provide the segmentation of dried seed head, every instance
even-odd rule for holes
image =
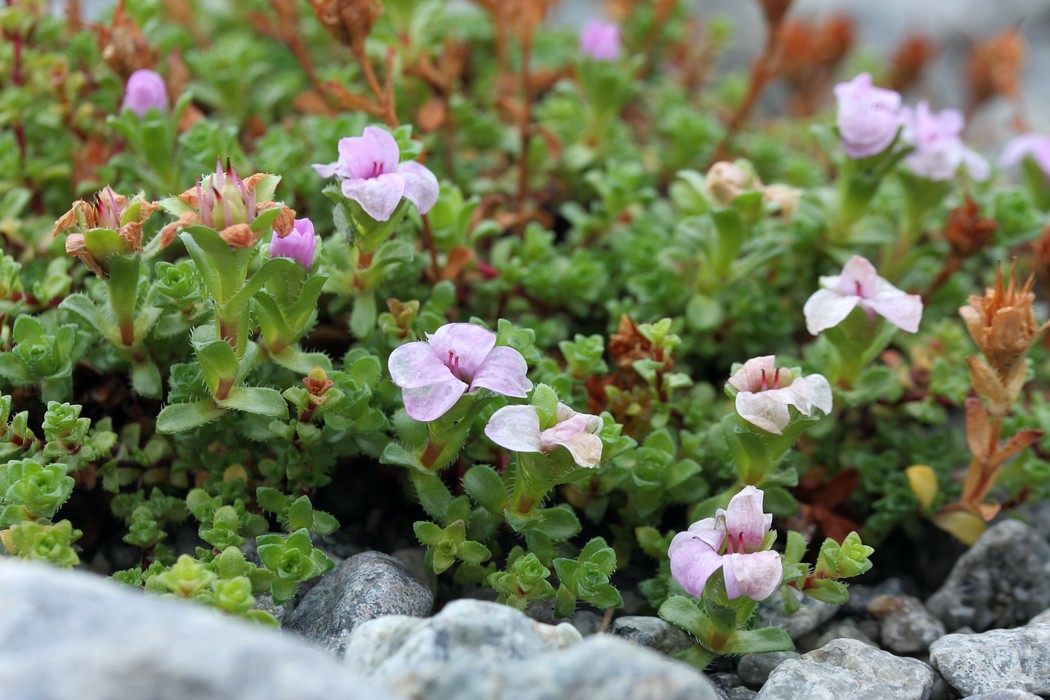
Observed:
[[[1036,325],[1032,307],[1035,297],[1032,291],[1034,279],[1031,275],[1023,285],[1018,285],[1015,279],[1015,264],[1011,264],[1009,282],[1005,282],[1001,266],[998,270],[995,284],[986,290],[983,296],[970,296],[968,305],[959,310],[971,336],[1000,380],[1005,384],[1012,384],[1016,372],[1023,374],[1024,360],[1032,346],[1049,324]]]
[[[982,249],[990,243],[998,226],[995,221],[981,217],[978,205],[967,195],[964,203],[950,212],[946,224],[944,234],[954,254],[960,258],[967,258]]]

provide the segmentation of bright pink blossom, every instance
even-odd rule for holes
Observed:
[[[960,166],[964,166],[974,179],[985,180],[989,174],[989,166],[986,159],[964,145],[960,137],[965,123],[964,116],[958,110],[946,109],[933,114],[926,101],[921,101],[915,109],[906,106],[901,110],[902,140],[916,149],[904,159],[905,165],[915,174],[930,180],[943,181],[953,179]]]
[[[400,151],[396,141],[390,133],[379,127],[366,127],[361,137],[341,138],[338,144],[338,161],[328,164],[313,164],[314,169],[324,178],[335,176],[341,180],[341,188],[344,196],[359,203],[368,215],[378,221],[388,221],[403,198],[412,202],[422,215],[427,213],[437,201],[439,194],[439,184],[433,173],[420,163],[413,161],[399,162]]]
[[[790,369],[776,367],[774,355],[749,359],[727,382],[736,391],[735,406],[738,413],[744,420],[768,432],[779,435],[790,422],[789,406],[793,406],[804,416],[813,416],[818,408],[824,415],[832,411],[832,391],[828,380],[822,375],[799,376]]]
[[[128,79],[125,88],[125,97],[123,102],[122,109],[129,109],[141,117],[145,115],[152,107],[162,112],[166,112],[168,108],[168,94],[164,79],[154,71],[146,69],[141,69],[132,73]]]
[[[1050,136],[1034,133],[1029,133],[1015,137],[1007,142],[999,159],[1000,166],[1004,168],[1014,167],[1026,157],[1031,157],[1046,176],[1050,179]]]
[[[587,22],[581,32],[579,49],[582,54],[598,61],[610,62],[619,60],[621,54],[620,35],[620,27],[615,23],[592,19]]]
[[[429,422],[441,417],[466,393],[485,388],[507,396],[524,398],[534,385],[526,378],[527,364],[518,351],[506,346],[495,347],[496,334],[482,327],[467,323],[450,323],[427,335],[427,341],[412,342],[398,347],[390,355],[388,366],[393,382],[402,389],[406,413],[415,420]]]
[[[809,332],[815,335],[842,322],[855,307],[859,306],[873,319],[876,314],[883,316],[891,323],[908,332],[917,332],[921,319],[923,306],[921,297],[900,290],[878,275],[874,266],[863,257],[853,256],[845,265],[841,275],[820,277],[820,283],[823,288],[814,293],[805,304],[803,310]]]
[[[560,402],[557,408],[554,425],[542,431],[538,411],[534,406],[526,405],[505,406],[494,413],[485,427],[485,434],[498,445],[514,452],[549,453],[559,446],[566,448],[578,466],[590,468],[596,467],[601,460],[602,442],[596,433],[601,430],[602,420],[597,416],[578,413]]]
[[[750,484],[732,498],[726,510],[718,509],[714,518],[706,518],[691,525],[688,531],[679,533],[673,538],[668,551],[672,576],[691,596],[700,597],[708,580],[718,569],[722,569],[728,598],[733,599],[745,596],[757,601],[767,598],[780,586],[784,572],[777,552],[762,549],[766,534],[770,530],[772,516],[763,512],[763,492]]]
[[[309,270],[313,263],[316,245],[314,227],[310,219],[306,218],[294,219],[293,231],[282,238],[275,232],[270,242],[269,253],[271,257],[281,257],[293,259],[302,264],[305,269]]]
[[[898,92],[874,87],[869,73],[861,73],[850,82],[837,84],[833,90],[838,103],[837,124],[844,152],[850,157],[857,159],[876,155],[890,146],[898,130],[901,98]]]

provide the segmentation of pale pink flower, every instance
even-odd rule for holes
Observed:
[[[549,454],[559,446],[566,448],[578,466],[589,468],[596,467],[601,460],[602,443],[597,434],[602,428],[601,417],[576,412],[559,401],[554,424],[545,430],[541,430],[539,414],[535,406],[525,405],[505,406],[494,413],[485,427],[485,433],[493,442],[511,451]]]
[[[335,176],[341,180],[341,189],[344,196],[359,203],[368,215],[378,221],[388,221],[403,198],[412,202],[421,214],[427,213],[437,201],[439,194],[439,184],[433,173],[420,163],[413,161],[399,162],[400,151],[396,141],[390,133],[379,127],[366,127],[361,137],[341,138],[338,144],[338,161],[328,164],[313,164],[314,169],[324,178]]]
[[[168,110],[168,94],[164,79],[154,71],[146,69],[141,69],[132,73],[128,79],[125,88],[125,97],[121,109],[129,109],[142,118],[152,107],[164,113]]]
[[[745,596],[757,601],[763,600],[776,591],[782,581],[783,571],[778,552],[762,549],[764,539],[771,526],[772,516],[763,512],[763,492],[750,484],[732,498],[726,510],[718,509],[714,518],[706,518],[691,525],[688,531],[679,533],[673,538],[668,551],[672,576],[691,596],[700,597],[708,580],[718,569],[722,568],[728,599],[734,599]]]
[[[518,351],[506,346],[495,347],[496,334],[479,326],[467,323],[450,323],[427,335],[427,341],[412,342],[398,347],[390,355],[388,366],[393,382],[402,389],[404,405],[409,416],[418,421],[429,422],[441,417],[466,393],[485,388],[507,396],[524,398],[534,385],[526,378],[527,364]]]
[[[850,82],[837,84],[833,90],[838,103],[837,124],[844,152],[850,157],[857,159],[872,156],[882,152],[891,144],[898,130],[901,98],[898,92],[874,87],[869,73],[861,73]]]
[[[960,166],[964,166],[973,179],[986,180],[990,170],[986,159],[964,145],[960,136],[965,124],[964,115],[956,109],[946,109],[933,114],[926,101],[921,101],[915,109],[905,107],[901,109],[902,140],[916,149],[904,159],[905,165],[915,174],[930,180],[943,181],[953,179]]]
[[[579,49],[582,54],[598,61],[610,62],[619,60],[621,54],[620,35],[620,27],[615,23],[592,19],[586,23],[581,32]]]
[[[917,332],[921,320],[923,305],[920,296],[907,293],[895,287],[877,274],[875,267],[863,257],[853,256],[845,265],[841,275],[820,277],[820,283],[823,288],[814,293],[805,304],[803,310],[809,332],[815,335],[842,322],[858,304],[872,320],[877,313],[906,332]]]
[[[1050,179],[1050,136],[1034,133],[1029,133],[1015,137],[1007,142],[999,159],[1000,167],[1009,168],[1016,166],[1026,157],[1030,156],[1046,176]]]
[[[270,242],[269,253],[271,257],[281,257],[293,259],[302,264],[305,269],[309,270],[313,263],[316,245],[316,241],[314,227],[310,219],[306,218],[294,219],[292,232],[282,238],[275,232]]]
[[[776,367],[775,356],[765,356],[750,359],[727,381],[735,392],[735,406],[738,413],[744,420],[768,432],[779,435],[790,422],[789,406],[793,406],[802,414],[808,417],[813,416],[817,408],[825,415],[832,410],[832,392],[829,382],[824,376],[817,374],[802,377],[789,369]]]

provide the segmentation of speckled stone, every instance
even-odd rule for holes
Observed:
[[[366,679],[301,639],[238,620],[191,602],[162,599],[93,575],[19,561],[0,559],[0,643],[5,651],[0,656],[0,697],[13,700],[125,700],[145,698],[152,700],[328,700],[396,700],[402,696],[383,683]]]
[[[936,641],[930,648],[930,661],[950,685],[964,695],[985,693],[1004,688],[1019,689],[1039,695],[1050,695],[1050,625],[1036,624],[1020,628],[994,630],[978,634],[949,634]]]
[[[350,557],[324,576],[302,600],[284,622],[284,630],[295,632],[312,641],[336,656],[342,656],[350,633],[360,624],[379,617],[390,615],[424,616],[430,612],[433,602],[431,591],[414,578],[404,564],[388,555],[376,552],[367,552]]]
[[[926,664],[914,659],[897,657],[887,652],[873,648],[857,640],[838,639],[797,659],[784,662],[773,671],[757,696],[757,700],[840,700],[845,697],[854,700],[929,700],[934,683],[935,672]]]

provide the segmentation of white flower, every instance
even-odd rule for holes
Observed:
[[[775,356],[765,356],[750,359],[728,380],[728,384],[736,391],[735,406],[738,413],[744,420],[768,432],[779,435],[790,422],[789,406],[794,406],[803,416],[813,416],[816,408],[826,415],[832,408],[832,391],[828,380],[822,375],[797,376],[792,370],[775,367]]]
[[[903,330],[914,333],[918,330],[923,308],[921,297],[900,290],[878,275],[874,266],[863,257],[853,256],[845,265],[841,275],[820,277],[820,283],[824,288],[817,291],[805,303],[803,310],[809,332],[815,335],[842,322],[858,304],[872,319],[876,313]]]
[[[596,467],[601,460],[602,444],[597,434],[602,428],[602,419],[597,416],[578,413],[559,401],[554,424],[545,430],[541,430],[539,414],[535,406],[525,405],[505,406],[493,414],[485,428],[485,434],[495,443],[513,452],[530,452],[548,454],[560,445],[569,451],[578,466],[590,468]]]

